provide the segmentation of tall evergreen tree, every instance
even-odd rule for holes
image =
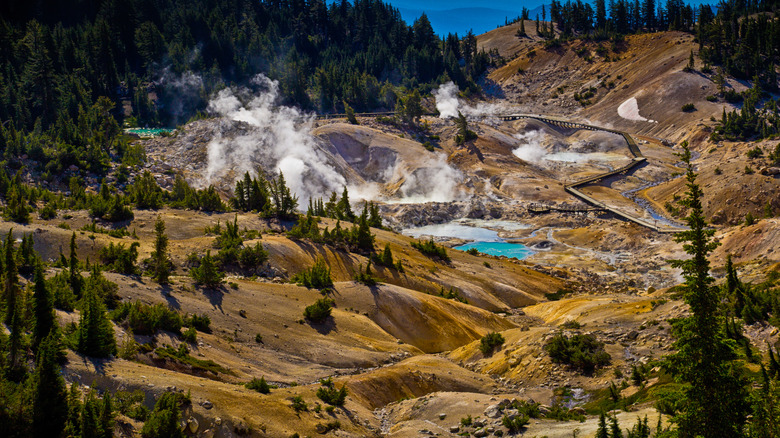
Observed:
[[[82,296],[84,281],[80,271],[79,262],[76,251],[77,247],[76,240],[76,234],[75,231],[72,235],[70,243],[69,266],[69,283],[74,295],[78,298]]]
[[[606,422],[606,417],[603,411],[602,413],[601,411],[599,419],[598,427],[594,438],[610,438],[609,433]]]
[[[735,342],[726,338],[718,310],[719,301],[717,290],[713,285],[714,279],[709,275],[710,265],[707,257],[718,245],[711,239],[715,231],[707,227],[702,208],[702,191],[697,183],[687,142],[683,142],[683,152],[679,155],[686,165],[687,197],[680,202],[690,210],[686,220],[689,229],[676,234],[675,241],[684,242],[683,248],[692,257],[684,260],[671,260],[672,266],[682,270],[685,281],[683,288],[683,298],[690,307],[691,315],[674,323],[672,332],[676,338],[674,345],[677,351],[666,357],[666,366],[678,382],[684,383],[682,409],[673,419],[679,437],[741,437],[747,413],[745,386],[740,377],[740,370],[735,361]]]
[[[85,288],[84,295],[82,299],[82,306],[79,325],[76,333],[77,349],[79,352],[88,356],[99,357],[107,357],[116,353],[116,343],[113,326],[109,320],[105,309],[94,288],[91,284],[89,287]]]
[[[33,436],[37,438],[48,438],[61,436],[66,424],[68,413],[67,393],[64,380],[61,375],[60,366],[57,361],[59,341],[53,332],[42,340],[38,349],[35,371],[32,378],[32,399],[33,411],[32,416]]]
[[[3,296],[5,308],[5,316],[4,320],[6,324],[12,324],[15,314],[18,310],[17,301],[19,297],[18,275],[14,247],[14,243],[12,230],[9,230],[4,243],[3,268]]]
[[[656,7],[655,0],[644,0],[643,7],[643,11],[642,15],[644,22],[644,24],[648,31],[655,31],[656,22],[655,18],[656,14]]]
[[[595,25],[596,29],[602,31],[606,30],[607,17],[605,0],[596,0],[596,8]]]
[[[340,199],[336,206],[337,212],[337,219],[342,220],[346,220],[352,222],[355,220],[355,215],[352,210],[349,198],[348,190],[345,185]]]
[[[168,254],[168,237],[165,233],[165,223],[161,216],[158,216],[155,223],[155,248],[152,254],[153,264],[152,268],[153,270],[152,277],[160,284],[168,284],[170,273],[170,260]]]
[[[33,298],[34,323],[33,330],[33,348],[37,349],[41,342],[56,330],[56,319],[53,306],[53,299],[48,289],[42,265],[39,262],[36,266],[35,271]]]

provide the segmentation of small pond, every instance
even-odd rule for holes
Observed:
[[[474,242],[459,246],[453,248],[456,249],[465,251],[474,248],[482,253],[497,256],[505,256],[509,258],[515,258],[521,260],[526,258],[534,253],[534,251],[522,244],[500,241],[498,242]]]
[[[174,131],[176,129],[170,128],[128,128],[123,131],[129,134],[137,135],[142,138],[149,138],[158,136],[164,133],[169,133]]]
[[[474,248],[482,253],[497,256],[505,256],[510,258],[523,259],[534,253],[531,249],[522,244],[505,242],[500,236],[498,232],[484,227],[492,227],[503,230],[510,231],[528,228],[528,225],[506,221],[478,221],[483,227],[466,225],[474,220],[461,220],[447,223],[431,225],[403,230],[403,234],[417,238],[428,236],[442,238],[454,238],[472,241],[466,244],[454,247],[454,249],[465,251]]]

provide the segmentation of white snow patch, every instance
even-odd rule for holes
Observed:
[[[623,102],[618,108],[617,111],[620,117],[628,120],[637,121],[648,121],[648,119],[640,115],[637,100],[635,97],[633,97]]]

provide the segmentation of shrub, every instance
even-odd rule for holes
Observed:
[[[327,298],[321,298],[311,305],[306,307],[304,311],[304,317],[309,320],[315,323],[321,323],[331,315],[331,308],[335,302],[331,299]]]
[[[500,333],[492,332],[482,337],[481,339],[479,348],[482,353],[486,355],[492,353],[495,348],[503,344],[505,341],[504,337]]]
[[[178,349],[168,346],[156,349],[155,354],[159,357],[165,359],[169,359],[179,363],[188,365],[195,371],[207,371],[216,374],[220,373],[227,374],[234,374],[233,372],[211,360],[203,360],[195,358],[189,355],[189,350],[185,343],[180,344]]]
[[[572,293],[572,291],[567,289],[560,289],[553,293],[545,293],[545,298],[549,300],[550,301],[556,301],[561,299],[567,295]]]
[[[158,210],[162,205],[162,190],[157,183],[151,172],[145,171],[142,175],[138,176],[133,185],[128,189],[131,197],[135,203],[137,209],[149,209]]]
[[[757,146],[756,147],[749,149],[746,153],[747,158],[753,159],[754,158],[758,158],[763,156],[763,150]]]
[[[440,287],[438,294],[439,296],[446,299],[450,299],[461,302],[468,305],[468,301],[460,295],[458,291],[454,290],[453,288],[449,288],[449,290],[445,291],[444,287]]]
[[[111,319],[117,323],[125,323],[134,333],[142,335],[154,335],[158,330],[163,330],[179,334],[184,322],[180,315],[175,311],[162,304],[146,305],[137,301],[120,303],[115,310],[111,312]]]
[[[706,100],[712,102],[716,102],[718,100],[716,96],[714,95],[708,95],[706,98]]]
[[[448,255],[445,248],[441,246],[436,245],[432,238],[427,241],[420,241],[412,242],[411,246],[427,256],[439,258],[442,261],[447,263],[451,262],[451,258]]]
[[[210,324],[210,318],[206,315],[199,315],[193,314],[193,315],[185,317],[184,320],[185,325],[192,327],[199,331],[206,333],[211,333]]]
[[[323,258],[318,258],[312,267],[297,274],[292,277],[292,281],[302,286],[309,288],[323,289],[334,286],[331,277],[331,271]]]
[[[294,396],[291,400],[292,403],[291,406],[296,412],[307,411],[308,411],[308,406],[301,396]]]
[[[317,390],[316,396],[324,402],[333,406],[341,406],[344,404],[347,394],[347,390],[344,384],[340,389],[336,389],[331,377],[319,380],[322,386]]]
[[[751,212],[750,213],[749,211],[745,217],[745,221],[744,222],[745,226],[750,226],[754,224],[755,223],[755,219]]]
[[[57,217],[57,208],[53,202],[49,202],[39,211],[39,215],[40,219],[45,220],[49,220]]]
[[[138,273],[138,269],[136,263],[138,256],[138,252],[139,242],[133,242],[128,249],[124,244],[114,244],[112,241],[109,246],[101,248],[99,252],[99,256],[104,266],[115,272],[126,275],[130,275]]]
[[[583,326],[578,321],[574,320],[570,320],[565,322],[560,326],[563,328],[573,330],[579,329]]]
[[[181,418],[180,408],[186,401],[185,397],[180,394],[169,392],[162,394],[156,403],[153,410],[141,431],[142,438],[172,438],[185,437],[179,424],[180,416]]]
[[[354,276],[354,280],[367,286],[375,286],[378,282],[377,278],[374,277],[371,268],[371,262],[369,261],[364,272],[362,264],[359,266],[359,270]]]
[[[245,246],[240,249],[238,256],[238,261],[240,266],[244,271],[251,272],[256,272],[261,265],[268,260],[269,254],[260,243],[256,243],[255,246]]]
[[[254,378],[249,382],[245,384],[245,388],[251,389],[263,394],[267,394],[270,393],[271,386],[267,383],[263,376],[260,379]]]
[[[595,336],[588,334],[578,334],[569,338],[561,333],[557,333],[551,340],[547,342],[544,348],[550,356],[553,362],[566,364],[579,371],[585,374],[592,374],[596,368],[607,365],[611,359],[609,355],[604,349],[604,344],[596,339]]]
[[[182,339],[186,342],[191,344],[195,344],[197,341],[197,331],[193,328],[191,327],[184,331],[182,335]]]
[[[524,426],[528,424],[530,420],[527,416],[523,415],[519,415],[511,417],[504,415],[502,419],[502,425],[508,429],[509,433],[514,434],[520,432]]]
[[[681,108],[683,112],[692,112],[696,110],[695,105],[692,103],[686,103]]]
[[[206,255],[200,259],[200,265],[191,269],[190,274],[195,281],[196,284],[205,286],[210,288],[214,288],[220,285],[224,278],[224,274],[218,269],[214,260],[211,256],[209,251],[207,251]]]

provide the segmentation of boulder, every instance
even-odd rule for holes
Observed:
[[[190,417],[187,421],[187,428],[189,431],[189,433],[193,434],[197,433],[198,429],[199,429],[199,425],[198,421],[194,417]]]
[[[498,418],[501,414],[501,410],[498,405],[489,405],[484,412],[484,415],[489,418],[494,418],[492,419]]]

